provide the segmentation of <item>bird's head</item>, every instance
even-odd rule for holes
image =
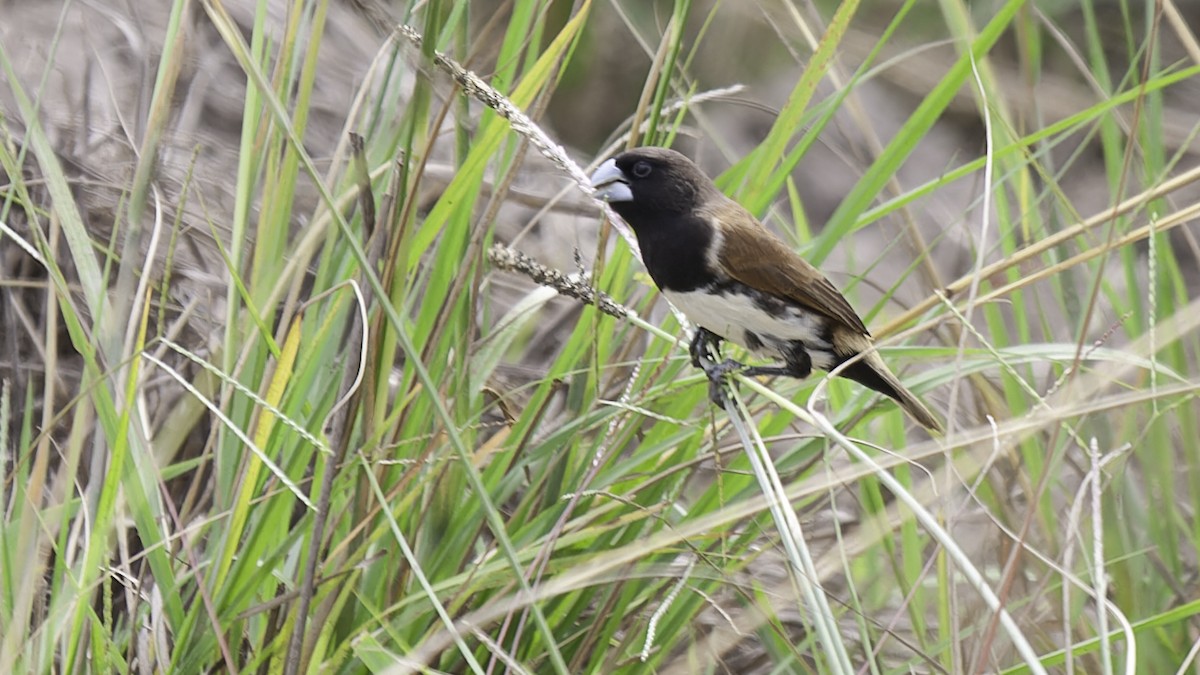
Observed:
[[[719,193],[713,183],[691,160],[674,150],[654,147],[643,147],[626,152],[605,161],[591,177],[592,186],[596,189],[596,197],[609,203],[632,226],[636,229],[655,220],[691,214],[697,207]]]

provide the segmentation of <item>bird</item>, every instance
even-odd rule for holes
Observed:
[[[816,369],[829,371],[849,362],[838,374],[894,399],[913,419],[930,431],[942,432],[941,421],[904,386],[882,360],[862,319],[835,286],[824,275],[731,198],[727,197],[695,163],[674,149],[640,146],[604,161],[590,177],[595,197],[606,202],[634,231],[647,272],[664,297],[697,327],[689,348],[692,364],[704,370],[711,382],[710,398],[720,406],[724,400],[723,380],[727,373],[738,371],[748,376],[787,376],[804,380]],[[719,362],[721,340],[739,344],[754,355],[783,365],[749,366],[730,359]]]

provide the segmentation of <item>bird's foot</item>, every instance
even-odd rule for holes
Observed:
[[[718,363],[713,362],[703,363],[700,366],[704,371],[710,380],[720,380],[726,375],[733,372],[744,370],[746,366],[740,362],[728,358]]]
[[[710,395],[710,401],[719,407],[724,407],[727,400],[725,389],[726,385],[725,376],[730,373],[740,371],[747,367],[743,364],[732,359],[726,359],[718,364],[711,361],[698,364],[704,371],[709,381]]]

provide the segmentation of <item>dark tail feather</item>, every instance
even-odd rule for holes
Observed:
[[[893,399],[916,421],[930,431],[943,433],[942,423],[912,393],[905,389],[895,376],[890,372],[877,354],[870,353],[860,357],[840,372],[841,376],[848,378]]]

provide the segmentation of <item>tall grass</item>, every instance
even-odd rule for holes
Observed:
[[[3,128],[0,234],[46,270],[39,331],[44,377],[1,389],[0,672],[843,672],[1181,672],[1194,668],[1200,460],[1196,412],[1197,306],[1188,224],[1197,214],[1192,126],[1169,138],[1169,96],[1200,74],[1198,62],[1164,58],[1163,39],[1196,44],[1172,4],[1122,5],[1124,24],[1103,26],[1092,1],[1081,2],[1082,29],[1065,31],[1051,10],[1013,0],[984,11],[960,0],[864,6],[846,1],[825,15],[763,8],[772,37],[801,53],[793,87],[761,141],[717,181],[779,231],[808,235],[800,251],[816,265],[844,253],[864,279],[846,285],[890,362],[907,367],[906,382],[949,417],[946,437],[921,437],[893,405],[837,380],[737,382],[739,407],[711,408],[702,376],[687,363],[684,327],[645,282],[632,246],[609,236],[602,205],[574,223],[601,231],[597,251],[580,251],[590,276],[557,275],[494,243],[510,188],[536,160],[543,179],[575,193],[586,171],[554,143],[540,116],[570,67],[584,68],[605,44],[596,24],[636,31],[649,65],[624,143],[667,142],[697,127],[714,136],[693,64],[707,50],[720,50],[724,8],[680,0],[653,8],[632,3],[513,1],[495,22],[469,1],[407,3],[361,89],[328,172],[304,148],[328,5],[295,1],[280,34],[268,31],[266,2],[246,35],[215,0],[197,5],[247,77],[231,211],[210,214],[228,284],[218,329],[199,340],[176,339],[167,305],[172,276],[159,276],[140,243],[171,240],[154,166],[186,50],[163,51],[113,245],[88,227],[61,156],[41,123],[36,85],[21,80],[3,44],[0,59],[22,126]],[[847,111],[862,125],[861,176],[826,223],[807,223],[795,169]],[[882,139],[865,112],[861,89],[921,54],[904,34],[944,35],[953,50],[896,132]],[[935,178],[912,186],[897,176],[955,107],[978,117],[981,138]],[[1072,62],[1089,97],[1058,117],[1018,100],[1001,71],[1035,87],[1053,56]],[[976,197],[970,212],[933,240],[921,226],[920,200],[966,184]],[[1107,207],[1080,213],[1065,179],[1085,161],[1103,161]],[[548,358],[532,338],[560,296],[582,298]],[[513,304],[498,304],[492,291],[515,270],[539,275]],[[63,352],[78,358],[83,378],[66,401],[54,387]],[[164,44],[182,46],[190,2],[176,0]],[[875,45],[853,62],[851,37],[872,25]],[[866,237],[903,241],[864,261]],[[316,210],[298,213],[296,196],[312,183]],[[506,376],[505,363],[538,363],[519,380]],[[433,167],[453,168],[432,199]],[[201,453],[182,451],[189,432],[204,438]],[[924,299],[900,310],[901,287]],[[1127,65],[1114,69],[1114,29]]]

